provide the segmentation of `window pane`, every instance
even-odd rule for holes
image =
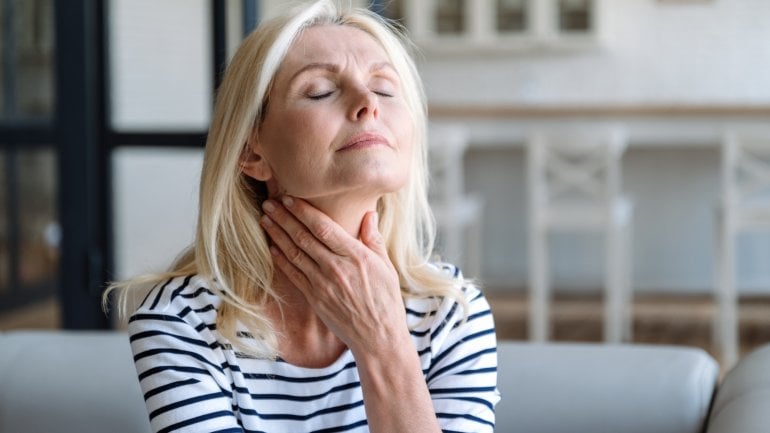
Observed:
[[[497,0],[497,30],[500,32],[522,32],[526,30],[527,26],[527,0]]]
[[[37,149],[33,150],[20,150],[16,159],[18,177],[19,217],[19,281],[22,287],[38,288],[44,285],[53,285],[56,281],[59,257],[60,232],[56,207],[56,158],[53,149]]]
[[[589,32],[592,26],[591,19],[593,5],[591,0],[559,0],[559,30],[563,32]]]
[[[53,25],[53,0],[31,0],[27,1],[9,0],[0,0],[0,66],[0,122],[16,119],[49,119],[53,111],[54,101],[54,60]]]
[[[210,0],[112,0],[109,4],[109,50],[112,127],[124,131],[143,131],[206,130],[209,122],[212,103],[212,65]]]
[[[464,11],[464,0],[436,0],[436,31],[440,34],[458,34],[465,32]]]
[[[197,217],[198,187],[204,149],[193,148],[187,149],[154,147],[148,148],[135,146],[117,149],[112,155],[112,165],[114,254],[116,277],[122,279],[141,274],[166,270],[178,253],[193,242]]]
[[[6,193],[8,188],[6,164],[7,158],[5,152],[0,152],[0,293],[8,292],[10,285],[10,274],[9,235],[8,224],[9,212]]]

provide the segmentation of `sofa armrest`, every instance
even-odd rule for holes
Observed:
[[[708,433],[766,433],[770,427],[770,345],[765,345],[746,356],[732,369],[726,375],[721,385],[714,403],[709,423]]]
[[[623,432],[628,433],[699,433],[703,431],[718,378],[719,368],[714,359],[701,349],[665,346],[583,344],[537,344],[500,341],[498,347],[498,383],[502,398],[496,409],[497,432],[505,433],[518,431],[532,433],[568,432],[575,433]]]
[[[151,431],[142,394],[137,380],[127,335],[117,332],[16,331],[0,333],[0,432],[142,433]]]

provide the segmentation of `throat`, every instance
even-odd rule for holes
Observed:
[[[279,356],[285,361],[295,366],[307,368],[324,368],[332,365],[346,352],[347,348],[344,343],[332,334],[332,337],[320,338],[315,338],[311,336],[296,336],[293,338],[286,335],[279,343]]]
[[[286,301],[282,308],[275,303],[268,309],[271,321],[278,334],[278,354],[281,359],[295,366],[310,368],[322,368],[333,364],[347,349],[346,345],[328,328],[307,303],[303,296],[298,296]]]

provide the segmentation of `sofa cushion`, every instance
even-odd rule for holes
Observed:
[[[108,332],[72,332],[56,331],[40,332],[0,332],[0,431],[17,433],[30,432],[95,433],[133,433],[150,432],[150,427],[143,398],[138,384],[126,333]]]
[[[766,345],[754,351],[742,359],[725,377],[715,400],[709,424],[708,433],[765,433],[770,431],[770,345]]]
[[[634,433],[699,433],[703,430],[718,377],[718,365],[712,357],[700,349],[665,346],[585,344],[539,344],[504,342],[498,344],[498,383],[502,398],[496,409],[497,432],[551,433],[556,432],[585,433],[615,432]]]

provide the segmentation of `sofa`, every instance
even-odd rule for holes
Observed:
[[[572,343],[535,344],[503,341],[499,343],[499,386],[502,398],[497,408],[497,432],[556,433],[646,432],[663,433],[765,433],[770,431],[770,346],[759,349],[746,357],[719,382],[718,364],[702,350],[685,347]],[[119,332],[51,331],[0,331],[0,432],[133,433],[150,431],[141,392],[137,382],[126,335]]]

